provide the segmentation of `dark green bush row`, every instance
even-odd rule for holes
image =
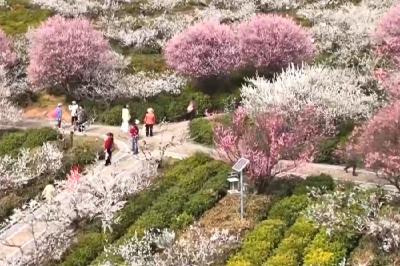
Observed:
[[[346,256],[351,247],[351,243],[350,239],[344,236],[338,235],[328,235],[325,229],[322,229],[315,237],[308,247],[306,249],[304,255],[304,266],[336,266],[340,264]]]
[[[44,142],[57,140],[58,134],[56,130],[49,128],[40,128],[36,129],[30,129],[25,131],[19,132],[6,133],[0,140],[0,156],[3,156],[7,154],[16,155],[21,148],[34,148],[42,145]]]
[[[200,216],[206,210],[214,205],[226,192],[226,178],[230,168],[222,162],[215,161],[211,161],[207,163],[199,166],[186,173],[186,178],[179,184],[169,189],[157,198],[156,202],[147,210],[143,213],[139,219],[132,225],[124,236],[114,243],[114,247],[120,245],[137,234],[141,235],[147,230],[154,228],[166,228],[181,229]],[[120,258],[108,254],[107,260],[116,263],[120,262]],[[104,253],[96,259],[95,264],[103,262],[107,254]]]
[[[273,256],[268,259],[264,266],[298,266],[302,265],[302,257],[305,249],[310,242],[311,242],[317,231],[317,227],[311,222],[307,220],[300,216],[293,225],[289,229],[285,234],[284,238],[281,242],[278,247],[275,251]]]
[[[315,176],[311,176],[307,177],[304,181],[297,185],[293,191],[294,194],[306,194],[313,188],[321,189],[327,191],[333,191],[335,188],[335,182],[331,176],[324,174],[320,174],[322,175]]]
[[[130,226],[148,209],[155,203],[158,201],[158,198],[167,193],[170,188],[178,185],[186,180],[186,174],[200,165],[210,162],[210,158],[200,154],[194,156],[182,161],[180,161],[166,170],[162,177],[148,189],[143,191],[132,197],[124,207],[118,214],[119,219],[119,223],[114,226],[112,233],[103,234],[100,228],[95,227],[88,231],[87,230],[79,234],[77,242],[66,254],[61,265],[70,266],[88,265],[93,260],[102,252],[104,247],[107,243],[111,243],[125,234]],[[86,235],[89,234],[92,241],[86,241]],[[108,242],[105,242],[106,238]]]
[[[279,219],[285,222],[289,226],[294,223],[298,216],[301,211],[307,207],[309,200],[307,195],[293,195],[293,196],[285,198],[281,200],[274,204],[268,214],[268,219]]]
[[[194,98],[197,104],[198,110],[198,115],[202,116],[205,110],[211,106],[209,96],[201,92],[196,92],[190,89],[188,89],[183,91],[180,95],[171,95],[161,94],[155,97],[147,99],[147,101],[143,101],[142,99],[134,99],[119,103],[115,103],[111,109],[101,108],[96,105],[88,106],[89,113],[93,113],[96,112],[98,116],[98,121],[105,124],[114,125],[120,125],[122,121],[121,114],[122,107],[126,104],[128,104],[133,119],[137,118],[142,121],[148,107],[152,107],[155,111],[156,116],[159,122],[164,119],[167,121],[178,121],[184,119],[186,113],[186,109],[191,99]]]
[[[228,262],[227,266],[262,265],[272,253],[282,238],[286,229],[296,220],[300,213],[308,204],[308,197],[305,195],[294,195],[290,197],[284,198],[273,205],[268,214],[268,219],[263,222],[259,225],[247,236],[241,249],[238,254],[231,258]]]
[[[214,140],[213,127],[210,121],[206,119],[202,118],[198,118],[191,121],[189,126],[189,130],[190,136],[192,140],[198,143],[207,145],[211,146],[214,144]]]

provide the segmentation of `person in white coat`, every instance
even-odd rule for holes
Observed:
[[[128,108],[130,107],[127,104],[122,110],[122,121],[121,130],[126,133],[130,132],[129,131],[129,122],[131,118],[131,116]]]
[[[72,101],[72,104],[68,106],[68,108],[71,113],[71,126],[73,126],[75,131],[76,122],[77,124],[78,114],[78,109],[79,107],[77,103],[75,102],[77,101]]]

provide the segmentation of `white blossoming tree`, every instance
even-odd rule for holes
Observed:
[[[313,105],[317,111],[322,112],[327,120],[346,119],[363,119],[368,118],[379,104],[378,98],[376,94],[372,93],[368,95],[364,94],[360,85],[364,83],[364,77],[357,76],[356,72],[350,69],[336,69],[320,66],[305,66],[298,68],[291,66],[271,81],[261,77],[252,78],[247,80],[248,84],[244,85],[241,89],[241,94],[244,107],[252,113],[261,113],[272,107],[284,110],[290,112],[297,112],[302,110],[306,106]]]
[[[7,155],[0,157],[0,194],[6,190],[15,189],[24,185],[31,180],[46,174],[51,175],[55,173],[61,168],[63,155],[61,151],[57,148],[55,144],[49,143],[44,143],[41,147],[36,150],[25,149],[21,149],[18,156],[14,157]]]

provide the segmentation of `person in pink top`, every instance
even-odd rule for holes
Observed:
[[[152,137],[153,135],[153,126],[155,125],[156,121],[156,117],[152,108],[148,108],[146,114],[144,118],[144,122],[146,130],[146,136],[149,137],[149,136]]]

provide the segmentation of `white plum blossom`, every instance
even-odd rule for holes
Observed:
[[[157,74],[149,72],[139,72],[132,75],[128,75],[124,78],[125,86],[121,86],[120,94],[129,97],[133,97],[148,98],[159,94],[163,92],[176,95],[180,93],[182,88],[186,83],[186,79],[174,73],[163,73]]]
[[[0,0],[0,7],[7,7],[8,5],[7,1],[5,0]]]
[[[367,226],[368,226],[368,230],[367,234],[371,235],[378,239],[381,243],[381,247],[385,252],[389,252],[396,249],[400,248],[400,214],[391,208],[390,210],[384,210],[384,214],[380,215],[374,220],[369,222]]]
[[[255,15],[257,10],[257,5],[252,1],[248,1],[236,9],[221,9],[213,5],[210,5],[203,9],[195,9],[195,17],[200,21],[206,21],[213,20],[219,22],[232,22],[245,20]]]
[[[143,161],[135,167],[136,171],[132,174],[124,173],[117,175],[107,173],[97,172],[80,177],[77,172],[71,171],[71,176],[77,175],[67,181],[63,181],[57,182],[57,194],[51,202],[46,201],[40,202],[33,200],[21,209],[16,209],[5,225],[3,231],[15,223],[31,225],[31,229],[35,239],[35,245],[16,258],[18,260],[22,261],[21,265],[26,265],[26,262],[31,261],[35,262],[35,265],[40,265],[52,258],[56,259],[60,257],[70,244],[77,225],[82,219],[88,219],[99,218],[102,223],[103,230],[111,230],[111,225],[118,222],[118,218],[115,213],[123,207],[125,198],[142,190],[149,185],[152,177],[156,175],[156,166],[147,161]],[[38,231],[34,229],[45,223],[45,229]],[[7,245],[6,239],[0,239],[0,243]]]
[[[25,149],[21,149],[18,156],[14,157],[7,155],[0,157],[0,192],[11,189],[16,189],[24,185],[29,181],[35,178],[37,178],[43,175],[52,175],[61,168],[63,155],[61,151],[57,148],[55,144],[49,143],[44,143],[41,147],[35,150]]]
[[[32,0],[33,4],[41,6],[43,8],[53,10],[60,14],[68,16],[78,16],[86,14],[96,14],[104,10],[116,10],[120,8],[120,4],[125,2],[128,3],[132,2],[134,0]]]
[[[325,116],[327,120],[332,120],[340,118],[361,119],[368,118],[379,104],[378,98],[376,94],[372,93],[368,95],[364,94],[361,86],[365,81],[362,76],[358,76],[356,72],[350,69],[336,69],[320,66],[305,66],[298,68],[291,66],[280,74],[272,81],[259,77],[247,79],[247,84],[243,85],[241,89],[242,102],[245,108],[253,113],[266,111],[267,108],[276,107],[291,112],[297,112],[303,109],[305,106],[312,105]]]
[[[365,65],[373,55],[372,54],[373,41],[371,36],[374,31],[381,16],[386,12],[387,8],[383,5],[378,8],[371,8],[368,4],[363,2],[358,5],[346,4],[336,9],[325,9],[306,7],[296,13],[309,19],[313,24],[312,31],[317,41],[317,45],[321,53],[328,54],[327,64],[343,67],[353,67],[365,68]]]
[[[140,50],[142,49],[149,48],[155,50],[159,50],[164,46],[166,42],[176,34],[182,31],[186,28],[193,22],[193,18],[188,15],[173,15],[163,14],[154,18],[142,16],[137,17],[127,16],[120,17],[114,16],[109,17],[107,16],[100,17],[97,23],[107,37],[119,41],[123,46],[130,47]]]
[[[218,257],[226,251],[226,249],[231,249],[240,243],[238,236],[230,233],[226,230],[216,230],[208,232],[199,226],[195,225],[190,227],[183,237],[175,241],[175,233],[167,229],[162,230],[156,229],[145,232],[143,237],[136,236],[130,239],[123,244],[117,247],[113,247],[107,250],[108,254],[114,254],[122,257],[128,266],[146,265],[147,266],[182,266],[191,265],[195,266],[212,265]],[[110,262],[106,262],[102,265],[114,265]],[[155,253],[154,247],[161,252]]]

